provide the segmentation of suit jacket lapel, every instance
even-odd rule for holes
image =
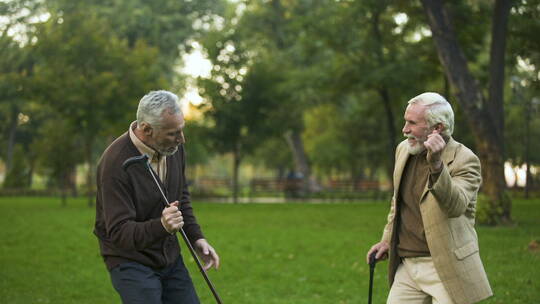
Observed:
[[[399,191],[401,181],[404,168],[410,155],[407,150],[405,150],[399,154],[397,160],[396,159],[396,164],[394,176],[394,196],[397,200],[397,195]]]
[[[445,148],[441,157],[444,164],[447,166],[451,163],[452,163],[455,157],[456,152],[458,145],[458,143],[452,138],[451,137],[449,141],[447,144],[446,148]]]

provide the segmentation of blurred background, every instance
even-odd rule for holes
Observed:
[[[403,138],[401,132],[406,101],[425,91],[436,91],[447,97],[457,113],[454,138],[472,148],[481,157],[484,173],[485,222],[494,223],[509,221],[511,202],[509,191],[523,197],[539,194],[540,106],[540,2],[532,0],[506,1],[464,0],[447,2],[440,10],[428,1],[255,0],[251,1],[199,0],[103,0],[85,1],[63,0],[0,0],[0,195],[58,196],[63,205],[73,196],[87,196],[90,207],[94,200],[96,164],[105,147],[127,129],[135,114],[139,99],[149,90],[166,89],[180,95],[187,122],[186,129],[189,180],[193,198],[217,198],[237,202],[292,199],[335,200],[388,199],[395,147]]]

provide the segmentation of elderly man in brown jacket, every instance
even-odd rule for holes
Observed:
[[[427,92],[415,97],[409,101],[404,117],[405,121],[403,132],[407,139],[398,145],[396,152],[396,160],[393,179],[394,191],[387,223],[381,241],[368,250],[367,261],[373,252],[376,259],[383,259],[389,256],[389,279],[391,287],[387,302],[391,304],[426,303],[448,303],[465,304],[474,303],[493,295],[479,254],[478,240],[474,225],[477,193],[481,183],[480,163],[476,155],[469,149],[456,141],[451,137],[454,125],[454,115],[450,105],[440,94]]]
[[[185,176],[184,129],[185,121],[176,95],[167,91],[151,91],[140,100],[137,112],[137,121],[133,122],[127,131],[113,142],[103,154],[98,165],[97,176],[96,216],[94,233],[98,238],[101,254],[108,270],[113,286],[119,294],[123,303],[166,304],[196,304],[200,303],[190,276],[182,258],[176,232],[183,228],[190,242],[204,262],[206,269],[219,267],[219,256],[205,238],[197,221],[192,206]],[[125,170],[122,164],[128,159],[143,154],[147,155],[152,170],[157,178],[155,182],[145,165],[134,165]],[[163,206],[162,195],[170,202],[170,207]]]

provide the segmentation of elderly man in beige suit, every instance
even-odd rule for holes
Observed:
[[[399,144],[396,151],[396,160],[393,179],[394,191],[387,223],[381,241],[371,247],[367,255],[367,262],[371,253],[376,253],[376,259],[383,259],[389,256],[389,279],[391,286],[387,304],[431,303],[450,304],[465,304],[474,303],[493,295],[479,254],[478,240],[474,225],[477,193],[481,183],[480,162],[476,155],[469,149],[456,141],[451,137],[454,125],[454,115],[450,105],[440,94],[428,92],[414,97],[409,101],[404,115],[405,123],[402,131],[407,139]]]

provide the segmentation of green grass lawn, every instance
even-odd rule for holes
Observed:
[[[371,245],[379,239],[389,204],[380,202],[351,204],[226,204],[194,203],[199,220],[207,237],[220,254],[223,265],[219,271],[211,271],[209,275],[225,303],[289,303],[294,304],[311,303],[367,303],[369,272],[364,260],[365,253]],[[120,303],[119,298],[111,285],[107,272],[99,254],[96,239],[92,233],[94,210],[87,207],[84,199],[71,199],[66,207],[60,207],[59,198],[0,198],[0,303]],[[531,241],[540,239],[540,200],[516,200],[513,211],[516,227],[478,227],[481,253],[495,296],[482,303],[540,303],[540,252],[529,251],[527,246]],[[185,247],[183,251],[199,294],[203,303],[214,303],[213,298]],[[385,262],[378,265],[375,272],[374,303],[384,303],[388,290],[386,279],[387,271]]]

